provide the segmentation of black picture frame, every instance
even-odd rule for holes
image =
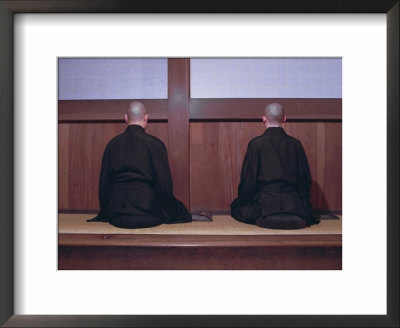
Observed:
[[[399,0],[305,0],[276,0],[272,1],[250,0],[232,0],[228,1],[210,0],[196,1],[172,0],[168,1],[162,0],[95,0],[91,1],[43,0],[32,1],[12,0],[0,0],[0,214],[0,324],[6,327],[140,327],[159,326],[192,327],[204,326],[263,327],[399,327],[399,207],[398,203],[399,193],[399,22]],[[13,132],[13,17],[15,13],[121,13],[119,12],[144,13],[326,13],[386,13],[387,19],[387,181],[387,315],[352,315],[342,316],[338,315],[266,316],[186,316],[159,316],[153,315],[149,316],[49,315],[14,315],[13,296],[14,275],[13,268],[13,173]]]

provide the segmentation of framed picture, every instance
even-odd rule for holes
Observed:
[[[195,3],[188,5],[178,1],[166,4],[158,1],[138,4],[133,1],[128,2],[110,1],[93,1],[89,3],[73,3],[66,1],[41,1],[37,2],[15,1],[0,1],[1,47],[10,51],[2,51],[1,58],[2,83],[1,114],[0,144],[1,158],[0,162],[1,204],[2,218],[0,222],[1,246],[1,272],[0,289],[3,297],[0,301],[0,323],[6,326],[119,326],[161,326],[167,323],[176,326],[194,326],[201,325],[220,326],[224,325],[245,326],[326,326],[330,325],[347,326],[365,326],[373,324],[377,327],[382,326],[398,325],[398,255],[398,208],[396,202],[398,195],[398,113],[399,109],[398,96],[398,48],[399,6],[398,1],[381,2],[377,1],[366,1],[353,2],[339,5],[334,1],[323,3],[289,1],[277,4],[249,2],[245,4],[238,1],[230,3]],[[146,316],[106,315],[14,315],[14,279],[18,272],[14,272],[13,251],[14,246],[13,231],[13,217],[15,210],[13,199],[14,182],[13,177],[15,167],[18,163],[13,162],[14,150],[13,126],[17,123],[13,114],[13,58],[19,54],[13,52],[14,13],[37,13],[51,13],[116,13],[120,12],[143,13],[155,12],[164,13],[210,13],[215,12],[226,13],[306,13],[386,13],[387,21],[387,91],[387,242],[387,315],[325,316],[298,316],[294,315],[284,316],[267,315],[233,316],[178,316],[164,315],[160,316],[150,315]]]

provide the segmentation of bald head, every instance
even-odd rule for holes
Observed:
[[[147,113],[146,109],[143,103],[136,101],[133,102],[128,105],[127,113],[126,114],[128,123],[134,123],[144,121],[145,117]]]
[[[125,114],[125,121],[130,125],[134,124],[142,126],[145,129],[147,125],[148,115],[145,107],[143,103],[137,101],[133,101],[135,102],[130,103],[128,107],[127,111]]]
[[[267,120],[270,124],[275,124],[280,125],[285,119],[285,114],[282,106],[278,103],[270,103],[272,104],[268,104],[265,108],[265,116]]]

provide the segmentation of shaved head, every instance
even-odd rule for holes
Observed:
[[[133,101],[135,102],[130,103],[127,110],[126,115],[126,116],[128,123],[131,123],[142,122],[145,120],[145,116],[147,113],[146,109],[143,103],[137,101]]]
[[[280,124],[284,121],[285,117],[285,114],[282,106],[278,103],[270,103],[272,104],[268,104],[265,108],[265,116],[267,119],[269,123],[276,124]]]

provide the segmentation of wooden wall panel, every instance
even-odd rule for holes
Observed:
[[[225,191],[225,188],[217,187],[221,185],[219,158],[219,139],[218,135],[219,131],[218,126],[219,123],[197,124],[190,123],[190,128],[190,205],[192,209],[218,209],[223,207],[220,191]]]
[[[68,168],[69,158],[68,156],[69,152],[69,124],[59,124],[58,129],[58,199],[59,199],[58,203],[59,209],[64,210],[68,208],[68,192],[69,172]]]
[[[191,208],[196,210],[203,209],[226,212],[229,208],[230,203],[237,194],[237,189],[240,177],[241,166],[247,146],[249,140],[263,132],[263,127],[261,123],[247,122],[192,122],[190,125],[190,134],[191,146],[190,144],[191,189],[190,200]]]
[[[68,195],[69,201],[69,207],[74,209],[87,208],[91,209],[98,208],[98,182],[102,156],[106,143],[114,136],[122,132],[124,128],[124,124],[117,123],[104,125],[104,124],[83,123],[85,124],[70,124],[70,131],[69,166],[69,191]]]
[[[242,162],[250,139],[263,133],[264,128],[261,122],[191,122],[190,127],[190,206],[192,210],[205,209],[221,212],[228,212],[231,201],[237,196],[237,189],[239,182]],[[98,210],[98,180],[102,155],[106,144],[111,138],[125,130],[126,125],[122,123],[59,123],[59,210]],[[342,207],[342,146],[341,123],[323,122],[290,122],[283,125],[287,133],[297,138],[302,142],[308,158],[312,176],[311,199],[314,208],[340,211]],[[166,122],[149,122],[147,132],[158,137],[168,146],[168,128]]]
[[[101,161],[105,146],[113,137],[123,132],[126,127],[126,123],[59,123],[59,130],[59,210],[97,210],[99,206],[98,201],[98,182],[101,164]],[[146,131],[151,134],[159,138],[167,145],[168,135],[166,122],[150,122]]]
[[[322,209],[342,210],[342,141],[342,131],[341,124],[329,123],[324,123],[324,144],[317,150],[319,151],[323,150],[324,156],[317,156],[323,160],[324,160],[324,174],[323,181],[320,182],[323,193],[322,203],[320,205]]]
[[[240,179],[240,172],[243,159],[250,139],[263,133],[264,127],[262,123],[256,122],[190,122],[190,149],[191,185],[190,202],[192,210],[208,209],[217,212],[225,212],[229,211],[231,201],[237,196],[237,189]],[[288,134],[298,138],[302,143],[308,158],[312,176],[311,199],[314,209],[327,209],[335,211],[341,211],[342,184],[341,183],[342,171],[341,154],[342,150],[341,139],[341,123],[290,122],[285,123],[284,127]]]
[[[319,189],[319,185],[316,181],[318,180],[317,174],[318,170],[318,165],[320,161],[318,161],[317,146],[318,139],[317,138],[317,123],[294,122],[292,123],[285,123],[283,126],[287,133],[292,136],[300,140],[306,153],[310,168],[312,181],[311,188],[311,197],[310,197],[313,207],[319,207],[318,202]]]

